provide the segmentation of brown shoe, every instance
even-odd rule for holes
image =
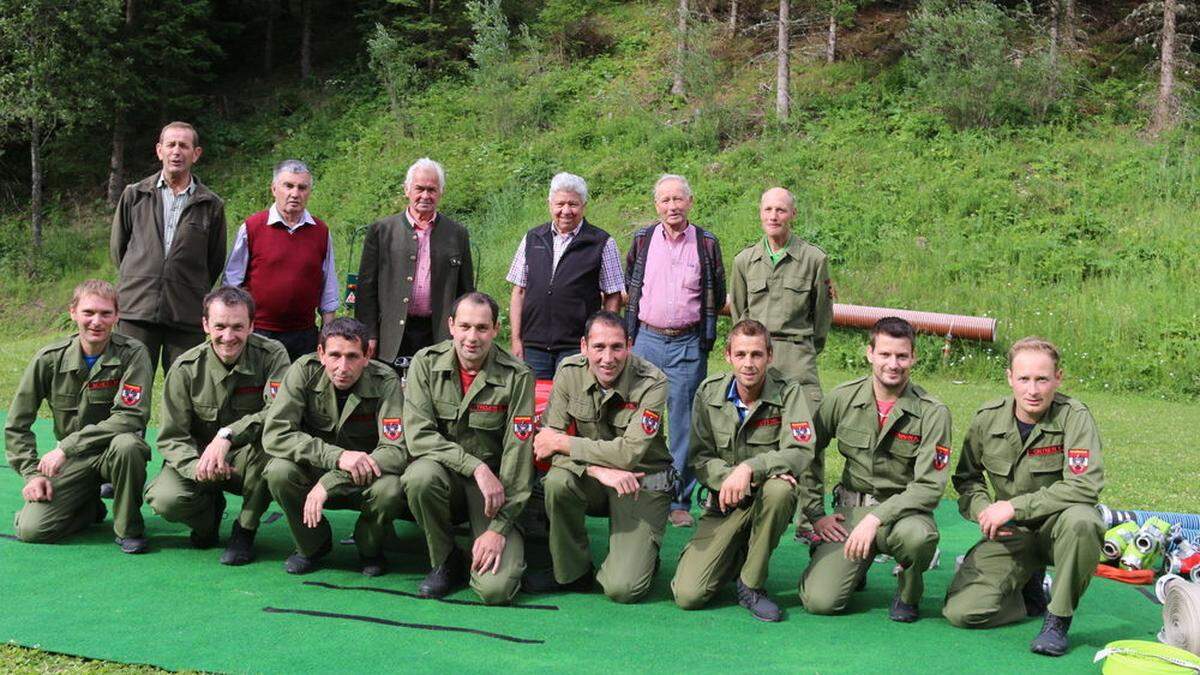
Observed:
[[[679,528],[686,528],[693,527],[695,523],[694,519],[688,510],[676,509],[670,512],[669,516],[669,520],[672,526]]]

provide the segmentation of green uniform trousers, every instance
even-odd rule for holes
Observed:
[[[124,433],[114,437],[109,446],[103,453],[81,458],[68,458],[57,476],[50,479],[52,498],[49,502],[28,502],[14,517],[15,534],[21,541],[45,543],[53,542],[97,522],[103,507],[99,497],[99,486],[106,482],[113,483],[113,530],[119,538],[140,537],[144,534],[144,522],[141,514],[142,494],[146,478],[146,467],[151,455],[150,448],[138,434]]]
[[[474,480],[452,472],[433,458],[419,458],[406,468],[403,478],[404,489],[415,519],[426,535],[431,565],[437,567],[445,562],[455,548],[453,526],[464,521],[469,522],[472,541],[487,531],[493,521],[484,514],[483,496]],[[505,536],[505,545],[497,572],[470,572],[470,586],[487,605],[507,604],[516,596],[526,567],[523,536],[518,527],[513,527]]]
[[[936,552],[940,536],[933,518],[926,514],[915,514],[902,517],[888,525],[881,525],[877,531],[874,543],[866,559],[852,562],[844,556],[844,542],[828,542],[819,544],[812,550],[810,562],[800,581],[799,590],[801,600],[808,613],[824,615],[835,614],[844,610],[852,594],[865,576],[877,553],[887,554],[895,558],[902,568],[898,580],[901,601],[918,606],[924,590],[923,575],[928,568]],[[845,515],[844,527],[849,532],[874,507],[837,507],[836,512]]]
[[[770,479],[765,482],[761,491],[755,495],[752,504],[723,515],[706,511],[701,517],[695,534],[682,553],[671,586],[677,605],[684,609],[699,609],[709,602],[722,585],[732,580],[735,574],[740,574],[741,581],[750,588],[762,589],[768,577],[769,561],[781,535],[788,527],[797,502],[795,488],[782,479]]]
[[[615,490],[586,475],[580,476],[560,467],[551,467],[544,480],[546,508],[550,523],[549,540],[555,578],[559,583],[569,583],[589,572],[593,565],[585,516],[608,516],[610,521],[608,554],[596,576],[607,597],[619,603],[636,603],[649,592],[659,564],[659,555],[671,500],[670,492],[641,490],[634,496],[619,497]]]
[[[358,510],[360,514],[354,529],[354,538],[360,555],[366,559],[382,556],[384,536],[396,518],[402,517],[405,509],[400,477],[393,474],[385,474],[366,486],[343,483],[329,490],[324,509]],[[299,554],[313,556],[332,542],[332,533],[328,520],[323,518],[316,528],[307,527],[303,521],[303,508],[308,494],[327,470],[298,464],[289,460],[276,457],[268,460],[264,473],[270,494],[280,506],[285,515]]]
[[[1099,557],[1104,528],[1102,519],[1094,507],[1083,505],[1074,505],[1043,520],[1005,526],[1013,532],[1010,536],[980,541],[969,551],[949,587],[943,610],[944,617],[958,627],[987,628],[1012,623],[1027,617],[1021,590],[1031,575],[1051,564],[1056,568],[1048,611],[1058,616],[1071,617],[1092,578]]]
[[[771,365],[783,373],[787,381],[797,381],[806,393],[810,409],[815,413],[823,397],[816,361],[817,354],[811,340],[807,338],[797,341],[775,337],[772,340],[773,359]]]
[[[223,491],[243,496],[242,507],[238,517],[239,525],[248,530],[256,530],[262,516],[272,501],[263,473],[269,458],[262,450],[249,445],[232,448],[227,454],[226,460],[237,472],[228,480],[203,482],[186,478],[168,464],[164,464],[160,472],[146,490],[146,503],[159,515],[168,521],[183,523],[200,535],[210,534],[214,523],[219,524],[218,514],[214,513],[217,494]]]

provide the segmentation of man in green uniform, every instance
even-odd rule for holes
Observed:
[[[979,523],[983,539],[969,551],[948,590],[943,613],[956,626],[978,628],[998,626],[1045,613],[1043,627],[1030,646],[1035,653],[1057,656],[1066,653],[1072,616],[1091,579],[1099,556],[1104,528],[1095,506],[1104,483],[1101,443],[1095,422],[1085,404],[1057,392],[1062,380],[1058,349],[1045,340],[1031,337],[1016,341],[1009,351],[1007,377],[1013,395],[987,403],[978,410],[967,435],[953,481],[963,516]],[[1043,588],[1045,565],[1054,565],[1056,574],[1048,604]],[[989,494],[985,474],[994,492]]]
[[[736,578],[737,600],[761,621],[782,621],[783,613],[764,591],[770,557],[797,506],[796,480],[812,460],[815,441],[812,420],[803,389],[772,368],[771,337],[763,324],[750,318],[737,322],[729,333],[725,355],[734,372],[712,376],[699,385],[692,413],[692,463],[698,480],[712,492],[696,533],[682,553],[672,587],[676,603],[684,609],[701,609],[730,578]]]
[[[147,349],[137,340],[112,333],[118,318],[117,292],[111,283],[90,279],[76,286],[68,311],[79,332],[41,349],[24,372],[8,412],[5,433],[7,463],[25,479],[22,495],[26,503],[13,520],[17,538],[29,542],[53,542],[105,518],[106,509],[99,497],[99,486],[105,482],[114,484],[113,523],[117,543],[125,553],[144,553],[147,549],[140,507],[150,449],[142,438],[150,415],[150,396],[153,374]],[[39,459],[33,425],[43,400],[50,406],[56,446]]]
[[[322,326],[317,352],[301,357],[288,370],[264,422],[263,447],[271,457],[264,472],[271,495],[281,506],[296,544],[296,552],[287,559],[284,569],[293,575],[311,572],[317,560],[331,551],[332,535],[328,521],[322,516],[324,508],[349,509],[361,512],[353,532],[365,576],[378,576],[387,572],[382,540],[394,519],[403,515],[405,508],[400,478],[409,459],[404,445],[403,396],[398,377],[390,367],[372,360],[367,327],[355,320],[341,317]]]
[[[580,354],[563,360],[555,377],[551,397],[533,448],[538,460],[554,460],[544,479],[545,501],[550,524],[549,539],[553,570],[529,575],[524,586],[529,592],[589,591],[595,578],[609,598],[620,603],[638,602],[649,591],[655,575],[674,482],[672,460],[663,437],[661,418],[667,402],[668,386],[666,376],[651,363],[632,353],[624,321],[614,313],[600,310],[587,320]],[[595,574],[585,523],[585,515],[610,517],[608,555]]]
[[[533,433],[533,377],[527,365],[493,344],[498,330],[498,304],[484,293],[470,292],[456,299],[448,319],[450,339],[420,350],[414,357],[408,372],[405,412],[412,462],[402,480],[416,521],[425,532],[432,569],[419,587],[420,595],[440,599],[467,580],[467,562],[454,542],[454,524],[468,521],[473,541],[470,558],[470,585],[486,604],[504,604],[515,598],[525,566],[523,535],[516,523],[530,495],[533,469],[530,445]]]
[[[827,257],[823,250],[793,234],[790,225],[796,214],[794,198],[788,190],[779,187],[766,190],[760,202],[760,217],[764,238],[743,250],[734,259],[731,286],[732,318],[734,322],[747,318],[755,319],[765,324],[771,332],[775,364],[788,379],[798,381],[810,398],[810,408],[815,409],[822,397],[815,357],[823,350],[832,319],[833,293]]]
[[[837,386],[822,403],[816,416],[817,455],[801,487],[807,491],[801,508],[820,540],[812,546],[810,563],[800,582],[800,597],[806,609],[812,614],[831,614],[843,611],[852,593],[861,585],[876,553],[892,555],[900,565],[898,588],[890,607],[889,618],[900,622],[916,622],[924,586],[923,577],[937,550],[939,534],[932,515],[947,484],[952,422],[948,408],[910,381],[910,370],[916,361],[914,328],[905,320],[888,316],[873,324],[866,354],[873,374]],[[824,450],[835,437],[846,463],[840,483],[833,489],[835,512],[825,516],[823,494]]]
[[[255,310],[253,298],[242,288],[226,286],[205,296],[202,326],[210,340],[182,354],[166,376],[161,429],[156,446],[164,458],[163,468],[146,490],[146,503],[165,520],[186,523],[191,529],[190,541],[198,548],[209,548],[217,544],[226,491],[243,496],[241,512],[232,526],[228,544],[219,561],[226,565],[244,565],[254,560],[254,540],[259,521],[272,499],[262,474],[268,459],[261,445],[263,419],[289,365],[287,350],[278,342],[252,333]]]

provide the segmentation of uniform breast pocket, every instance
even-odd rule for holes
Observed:
[[[203,422],[213,423],[217,420],[219,409],[217,406],[198,404],[200,403],[193,403],[192,406],[193,415],[199,420]]]
[[[768,281],[766,275],[760,275],[756,276],[752,276],[747,279],[747,292],[752,295],[765,294],[768,289]]]
[[[623,435],[625,431],[631,423],[637,410],[625,408],[617,411],[613,417],[613,425],[614,429],[618,435]]]
[[[1007,477],[1010,475],[1012,468],[1012,459],[1006,453],[985,451],[982,456],[982,463],[985,469],[993,475]]]
[[[80,399],[77,394],[54,394],[51,399],[53,408],[55,412],[75,412],[79,410]]]
[[[891,445],[890,452],[891,462],[895,473],[900,475],[912,477],[918,447],[915,443],[901,440],[894,440]]]
[[[1058,452],[1031,457],[1028,460],[1029,471],[1034,474],[1042,474],[1046,473],[1061,474],[1064,463],[1064,457],[1060,448]]]
[[[587,437],[595,437],[597,430],[597,422],[598,416],[596,411],[589,402],[574,399],[567,405],[567,411],[570,417],[574,421],[577,435]]]
[[[839,452],[846,458],[847,468],[852,475],[863,480],[869,480],[872,474],[871,457],[871,435],[859,429],[849,428],[839,428],[836,434]]]
[[[457,404],[451,402],[434,400],[434,411],[439,430],[443,435],[447,435],[454,429],[457,419]]]
[[[506,414],[501,412],[470,412],[468,419],[468,424],[471,428],[489,431],[493,431],[502,427],[506,421]]]
[[[332,417],[324,411],[306,408],[303,415],[304,424],[310,428],[325,431],[331,430],[334,425],[334,421]]]

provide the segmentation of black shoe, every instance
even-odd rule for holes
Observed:
[[[99,496],[103,499],[112,499],[114,495],[114,487],[111,482],[101,483],[99,490]]]
[[[564,592],[589,592],[594,589],[595,573],[594,567],[590,569],[575,580],[565,583],[557,582],[553,570],[549,569],[527,573],[522,580],[522,588],[526,593],[537,594]]]
[[[447,558],[444,562],[431,570],[419,586],[418,592],[421,597],[428,598],[442,598],[465,584],[468,579],[466,563],[461,552],[456,548]]]
[[[739,577],[736,582],[736,594],[740,605],[748,609],[756,619],[768,622],[780,622],[783,618],[782,611],[775,602],[771,600],[764,590],[751,588],[745,585]]]
[[[240,566],[254,561],[256,557],[254,546],[256,531],[243,528],[238,520],[234,519],[227,545],[220,558],[221,565]]]
[[[147,552],[148,548],[148,543],[146,538],[142,537],[127,537],[125,538],[117,537],[113,540],[120,548],[123,553],[130,554],[141,554]]]
[[[1044,586],[1046,577],[1045,570],[1043,569],[1036,572],[1031,576],[1022,589],[1022,595],[1026,610],[1027,616],[1032,617],[1045,615],[1047,611],[1048,601]]]
[[[909,604],[902,601],[900,593],[898,591],[894,596],[889,613],[889,619],[896,622],[911,623],[916,621],[919,617],[918,609],[917,605]]]
[[[1030,644],[1030,650],[1035,653],[1052,656],[1062,656],[1068,651],[1068,639],[1067,634],[1071,625],[1072,617],[1063,617],[1047,612],[1045,618],[1041,632]]]
[[[317,561],[331,551],[331,543],[327,541],[316,553],[311,556],[306,556],[298,552],[294,553],[287,558],[285,562],[285,571],[290,574],[299,575],[310,573],[315,569]]]
[[[99,499],[97,501],[97,508],[96,512],[95,523],[102,523],[107,517],[108,512],[105,503]]]
[[[371,577],[377,577],[386,574],[388,570],[386,556],[380,555],[372,557],[360,557],[361,571],[364,576]]]
[[[867,577],[865,572],[857,584],[855,588],[855,592],[860,592],[866,589],[867,585]]]
[[[213,521],[210,529],[205,532],[194,530],[190,533],[189,538],[193,546],[198,549],[208,549],[218,544],[219,540],[219,527],[225,511],[226,501],[223,492],[218,492],[214,499],[213,508]]]

